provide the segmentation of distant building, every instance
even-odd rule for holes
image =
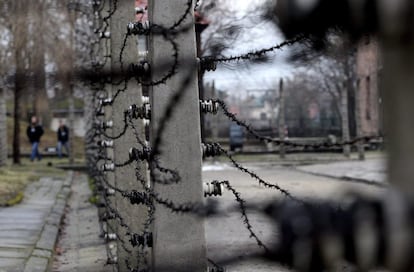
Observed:
[[[383,130],[382,109],[382,102],[379,87],[379,72],[381,64],[379,50],[379,44],[375,38],[367,36],[359,43],[357,50],[356,64],[357,86],[357,97],[356,101],[358,101],[360,108],[360,115],[362,135],[367,136],[382,134]]]
[[[285,107],[285,123],[289,133],[289,137],[325,137],[328,135],[332,135],[341,136],[340,117],[336,110],[334,99],[329,94],[323,93],[316,94],[318,93],[314,90],[306,90],[306,88],[301,89],[300,86],[294,84],[294,81],[291,86],[287,84]]]
[[[262,95],[253,95],[247,97],[241,102],[243,106],[240,113],[241,118],[251,124],[254,129],[261,130],[277,131],[278,102],[278,97],[274,90],[268,90]]]

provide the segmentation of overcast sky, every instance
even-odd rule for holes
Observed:
[[[252,64],[247,68],[243,63],[239,64],[235,62],[230,65],[220,65],[215,72],[207,72],[204,79],[206,83],[210,83],[214,81],[218,89],[233,92],[240,92],[261,89],[271,88],[276,85],[280,78],[288,76],[292,73],[292,67],[288,64],[286,59],[290,50],[286,49],[281,51],[277,51],[268,55],[271,59],[268,63]],[[284,37],[273,23],[267,22],[263,22],[252,28],[243,29],[241,37],[227,50],[223,52],[223,55],[237,55],[249,52],[256,49],[267,48],[278,44],[284,41]],[[266,0],[252,0],[248,1],[232,0],[227,0],[233,8],[235,12],[242,14],[249,14],[251,10],[256,10],[258,6],[263,4]]]

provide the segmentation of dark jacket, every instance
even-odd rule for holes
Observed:
[[[59,127],[57,131],[57,138],[59,142],[66,143],[68,141],[69,137],[69,131],[67,127],[63,125],[63,127]]]
[[[33,126],[29,125],[26,132],[30,142],[32,143],[35,142],[39,142],[42,135],[43,135],[44,131],[42,127],[43,126],[37,125]]]

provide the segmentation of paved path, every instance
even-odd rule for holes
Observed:
[[[112,271],[112,266],[105,266],[107,258],[106,255],[106,248],[103,239],[99,237],[100,231],[97,208],[88,201],[91,194],[86,175],[79,175],[73,182],[71,195],[68,202],[68,207],[61,233],[57,247],[57,254],[55,258],[52,271],[63,272],[70,272],[75,271],[84,272],[101,272]]]
[[[28,272],[45,272],[54,249],[60,223],[65,207],[71,180],[71,175],[65,180],[50,178],[43,178],[36,182],[30,183],[26,189],[24,198],[22,203],[12,207],[4,208],[0,208],[0,272],[19,272],[23,271]]]
[[[103,272],[112,271],[112,266],[105,266],[106,254],[104,242],[99,236],[100,232],[96,207],[90,204],[88,200],[90,193],[86,176],[78,174],[69,189],[64,186],[65,182],[46,178],[29,186],[27,190],[27,196],[22,204],[12,208],[0,209],[0,271],[43,271],[51,256],[61,216],[66,204],[66,196],[71,192],[68,202],[66,217],[61,228],[61,236],[58,242],[55,259],[50,268],[57,272],[74,271]],[[377,175],[375,179],[377,182],[384,173],[382,160],[371,160],[364,163],[358,162],[337,163],[299,167],[299,171],[292,167],[253,165],[245,165],[271,183],[276,183],[290,191],[293,195],[302,198],[335,199],[348,190],[355,190],[373,194],[381,194],[382,188],[351,182],[334,182],[346,175],[354,178],[363,179]],[[206,220],[206,230],[208,257],[221,264],[232,258],[233,262],[226,263],[228,271],[290,271],[272,263],[250,257],[262,251],[249,236],[238,211],[234,209],[237,205],[232,194],[226,191],[219,199],[219,207],[227,211],[226,216],[211,217]],[[203,181],[220,180],[229,180],[248,203],[262,205],[276,199],[284,198],[276,191],[267,189],[261,186],[247,175],[225,164],[204,166]],[[255,211],[249,211],[248,214],[255,231],[261,239],[270,247],[277,241],[278,231],[271,219]],[[316,173],[309,174],[312,169]]]
[[[226,266],[228,272],[246,272],[250,271],[271,272],[284,272],[291,271],[276,264],[262,259],[252,258],[253,255],[263,253],[254,240],[250,238],[242,219],[239,211],[233,207],[238,206],[234,200],[234,196],[226,190],[222,196],[217,198],[218,202],[218,207],[226,212],[226,216],[214,216],[207,219],[205,224],[207,241],[208,257],[219,264]],[[250,164],[245,164],[245,166],[256,173],[265,180],[271,183],[276,184],[287,190],[296,197],[303,199],[316,199],[337,200],[350,191],[358,192],[371,195],[380,195],[384,192],[383,188],[366,184],[339,180],[334,178],[311,174],[301,171],[297,171],[294,167],[290,167]],[[248,175],[232,168],[227,164],[211,164],[204,167],[203,176],[204,182],[215,180],[228,180],[241,195],[248,205],[254,205],[258,207],[263,207],[272,201],[286,198],[281,196],[280,192],[260,186],[257,181],[253,179]],[[258,236],[267,246],[272,247],[278,240],[279,232],[274,221],[255,210],[249,210],[247,213],[254,230]],[[340,271],[349,271],[349,266]],[[353,172],[348,167],[347,172]],[[359,168],[354,173],[358,172]]]
[[[377,183],[384,184],[386,181],[386,162],[384,158],[380,159],[378,158],[376,159],[368,159],[364,161],[352,161],[336,162],[324,164],[317,164],[306,166],[301,166],[296,169],[303,171],[313,174],[340,179],[351,180],[367,183]]]

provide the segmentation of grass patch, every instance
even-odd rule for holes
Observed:
[[[29,181],[29,172],[19,171],[19,169],[8,167],[0,170],[0,206],[8,206],[19,203],[19,195],[22,195],[23,190]]]
[[[96,183],[94,179],[90,178],[88,180],[89,187],[92,193],[92,194],[89,198],[89,202],[92,204],[96,205],[97,204],[99,200],[99,196],[96,193]]]
[[[5,206],[13,206],[20,203],[23,199],[24,197],[24,193],[21,191],[20,191],[15,195],[16,196],[10,199],[6,202]]]
[[[94,179],[89,177],[88,180],[89,187],[92,192],[95,192],[96,188],[96,183]]]
[[[0,169],[0,206],[11,206],[20,203],[24,197],[24,188],[31,182],[39,180],[42,177],[50,177],[63,178],[66,176],[66,172],[51,166],[50,165],[51,162],[53,166],[53,161],[58,161],[55,159],[45,159],[41,161],[30,162],[28,159],[23,159],[21,165],[12,165],[10,164]]]
[[[89,202],[94,205],[98,205],[97,204],[99,200],[99,197],[95,195],[93,195],[89,197]]]

